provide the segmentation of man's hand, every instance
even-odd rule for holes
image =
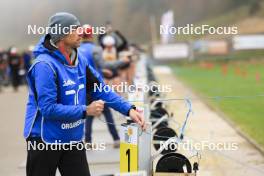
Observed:
[[[93,101],[91,104],[87,106],[86,110],[86,114],[89,116],[100,116],[104,108],[104,102],[101,100],[97,100],[99,101]]]
[[[111,70],[107,69],[102,69],[103,75],[107,78],[109,78],[113,76],[113,72]]]
[[[132,120],[141,126],[144,131],[146,128],[146,126],[144,118],[140,113],[133,109],[130,109],[129,114],[129,118],[130,116]]]

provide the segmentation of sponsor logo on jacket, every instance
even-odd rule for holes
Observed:
[[[66,87],[71,85],[75,85],[76,83],[75,82],[71,80],[66,80],[68,81],[63,81],[63,87]]]

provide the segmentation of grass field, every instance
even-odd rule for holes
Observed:
[[[229,62],[210,61],[203,61],[190,64],[175,64],[171,65],[176,76],[203,96],[247,96],[260,94],[264,94],[264,60],[254,60],[248,61],[244,60],[234,61],[227,61]],[[210,100],[209,102],[213,107],[217,107],[222,111],[234,122],[238,125],[241,130],[245,132],[264,148],[264,97],[259,97],[255,98],[250,98],[236,99]]]

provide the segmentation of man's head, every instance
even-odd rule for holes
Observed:
[[[76,48],[80,45],[81,37],[80,37],[77,29],[80,27],[80,23],[78,19],[73,15],[69,13],[65,12],[59,12],[50,17],[48,25],[50,30],[49,29],[49,34],[51,37],[52,42],[56,43],[55,44],[59,43],[59,42],[72,48]],[[57,30],[54,30],[54,28],[57,28]]]
[[[108,35],[104,36],[104,37],[102,42],[104,46],[106,49],[110,49],[114,47],[115,47],[115,41],[113,37],[109,35]]]
[[[82,37],[83,41],[92,41],[93,39],[93,29],[91,25],[87,24],[86,24],[82,26],[82,31],[83,29],[82,33]]]

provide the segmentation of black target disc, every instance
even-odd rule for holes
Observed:
[[[156,141],[160,141],[165,142],[169,138],[173,137],[177,137],[177,133],[171,128],[167,127],[163,127],[158,129],[157,130],[154,134],[153,140]],[[170,153],[171,152],[175,152],[177,149],[177,144],[175,143],[171,143],[167,148],[162,151],[162,154]],[[155,142],[154,147],[157,151],[160,147],[161,146],[160,143],[156,143]]]
[[[163,155],[158,162],[156,168],[156,172],[161,172],[178,173],[192,173],[192,167],[190,162],[184,155],[177,153],[168,153],[164,155]]]

